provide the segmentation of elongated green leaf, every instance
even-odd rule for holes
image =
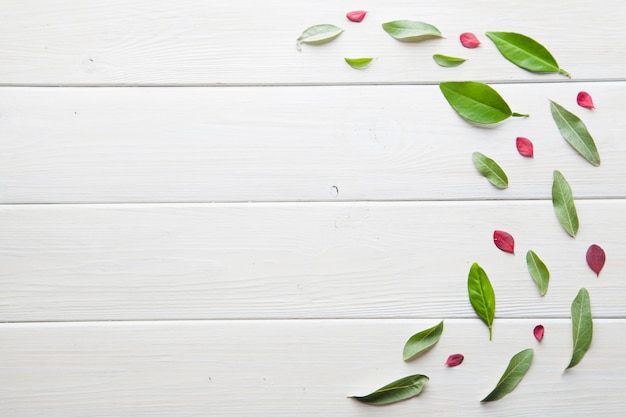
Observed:
[[[429,378],[425,375],[417,374],[402,378],[382,387],[370,394],[365,396],[354,396],[350,397],[367,404],[374,405],[384,405],[411,398],[420,394],[424,386],[428,382]]]
[[[575,150],[594,166],[600,166],[600,157],[594,141],[581,119],[550,99],[550,105],[552,116],[562,136]]]
[[[548,289],[549,281],[550,276],[549,271],[546,266],[543,262],[537,255],[534,251],[530,250],[527,253],[526,258],[528,269],[531,276],[535,282],[542,296],[546,294]]]
[[[435,38],[441,38],[443,37],[440,31],[434,26],[424,22],[407,20],[399,20],[388,22],[382,24],[382,28],[395,39],[406,42],[415,42]]]
[[[503,189],[508,187],[508,178],[500,166],[492,159],[479,152],[474,152],[472,155],[472,159],[475,167],[491,184],[498,188]]]
[[[494,291],[487,275],[483,269],[476,263],[471,266],[468,278],[468,290],[470,302],[476,313],[489,328],[489,338],[492,339],[492,325],[494,320],[496,304],[495,295]]]
[[[471,122],[482,124],[491,124],[500,122],[512,116],[521,117],[528,117],[525,114],[513,113],[508,105],[496,90],[484,83],[469,81],[462,82],[443,82],[439,84],[440,89],[448,102],[455,111],[463,118]]]
[[[433,60],[439,65],[443,67],[455,67],[460,65],[466,61],[466,59],[464,58],[448,56],[439,54],[435,54],[434,56],[433,54]]]
[[[534,354],[533,349],[525,349],[512,357],[503,375],[492,392],[487,395],[481,402],[487,402],[499,400],[514,390],[528,370],[532,362]]]
[[[581,288],[573,302],[571,307],[572,323],[573,345],[573,353],[569,364],[566,369],[569,369],[577,365],[582,359],[591,345],[593,333],[593,325],[589,293],[585,288]]]
[[[403,358],[405,361],[416,357],[434,346],[439,340],[443,331],[444,323],[442,320],[439,324],[416,334],[409,338],[404,347],[403,352]]]
[[[352,68],[359,69],[363,68],[370,64],[374,58],[344,58],[344,59]]]
[[[549,51],[542,45],[533,39],[522,34],[511,32],[487,32],[486,34],[494,43],[503,56],[512,63],[522,68],[532,72],[545,73],[559,73],[571,77],[567,71],[560,69],[556,61]]]
[[[565,178],[558,170],[554,170],[553,174],[552,197],[553,208],[558,219],[562,226],[569,235],[575,237],[579,228],[579,222],[571,188]]]
[[[338,37],[344,30],[332,24],[318,24],[320,25],[315,25],[308,28],[297,38],[296,46],[298,50],[301,50],[301,44],[305,43],[317,45],[329,42]]]

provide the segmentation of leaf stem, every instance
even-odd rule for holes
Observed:
[[[514,117],[529,117],[529,114],[524,114],[513,112],[512,115]]]
[[[559,69],[558,73],[566,76],[571,79],[571,74],[565,70],[561,69]]]
[[[492,326],[489,326],[489,339],[491,342],[492,338]]]

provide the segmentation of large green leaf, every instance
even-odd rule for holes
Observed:
[[[326,43],[331,41],[340,35],[344,30],[332,24],[318,24],[310,27],[304,30],[302,34],[297,39],[296,46],[298,50],[301,50],[301,44],[305,43],[317,45]]]
[[[440,31],[434,26],[424,22],[407,20],[399,20],[383,23],[382,26],[383,30],[396,39],[405,42],[416,42],[428,39],[437,38],[441,38],[443,37]]]
[[[581,119],[550,99],[550,105],[552,116],[562,136],[575,150],[594,166],[600,166],[600,157],[594,141]]]
[[[472,155],[472,160],[474,165],[481,175],[482,175],[493,185],[498,188],[503,189],[508,187],[508,178],[500,166],[492,159],[479,152],[474,152]]]
[[[483,269],[476,263],[471,266],[468,278],[468,290],[470,302],[476,313],[489,328],[489,338],[492,339],[492,325],[494,320],[496,304],[495,295],[494,291],[487,275]]]
[[[582,359],[591,345],[593,333],[593,325],[589,293],[585,288],[581,288],[573,302],[571,308],[572,323],[573,345],[573,353],[569,364],[566,369],[569,369],[577,365]]]
[[[422,389],[429,379],[426,375],[417,374],[402,378],[382,387],[370,394],[363,396],[354,396],[350,397],[367,404],[374,405],[383,405],[401,401],[416,396],[421,393]]]
[[[546,294],[548,289],[549,281],[550,276],[549,271],[544,263],[533,250],[528,250],[526,257],[527,265],[529,272],[531,276],[535,282],[542,296]]]
[[[416,357],[434,346],[439,340],[443,332],[444,322],[442,321],[437,325],[417,333],[408,339],[403,350],[403,358],[405,361]]]
[[[481,402],[487,402],[499,400],[515,389],[528,370],[532,362],[534,354],[533,349],[525,349],[512,357],[504,373],[496,386]]]
[[[558,170],[554,170],[553,174],[552,197],[553,208],[558,219],[562,226],[569,235],[575,237],[579,228],[579,222],[574,202],[572,190],[565,178]]]

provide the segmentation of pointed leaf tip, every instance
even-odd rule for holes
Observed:
[[[588,249],[586,255],[586,260],[588,265],[596,274],[599,278],[599,274],[603,268],[606,260],[606,256],[604,250],[599,246],[593,243]]]

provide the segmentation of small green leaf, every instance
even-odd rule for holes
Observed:
[[[579,228],[579,222],[575,206],[571,187],[562,174],[558,170],[554,170],[553,174],[552,197],[553,208],[558,219],[564,229],[570,236],[575,237]]]
[[[471,122],[482,124],[491,124],[500,122],[512,116],[519,117],[527,117],[527,115],[512,112],[509,106],[500,95],[500,94],[491,87],[484,83],[469,81],[463,82],[443,82],[439,84],[441,90],[444,96],[453,109],[463,118]]]
[[[482,175],[493,185],[498,188],[503,189],[508,188],[508,178],[500,166],[492,159],[479,152],[473,152],[472,157],[474,165],[481,175]]]
[[[526,259],[529,272],[531,276],[535,282],[542,296],[546,294],[548,289],[549,281],[550,276],[549,271],[543,261],[538,257],[534,251],[529,250],[526,255]]]
[[[512,357],[503,375],[492,392],[487,395],[481,402],[487,402],[499,400],[514,390],[528,370],[532,362],[534,354],[533,349],[527,349],[518,353]]]
[[[424,386],[428,382],[429,378],[425,375],[418,374],[406,377],[405,377],[391,383],[381,388],[366,396],[354,396],[350,397],[367,404],[374,405],[384,405],[411,398],[420,394]]]
[[[573,345],[573,353],[569,364],[566,369],[569,369],[575,366],[581,361],[591,345],[593,332],[593,325],[589,293],[585,288],[581,288],[573,302],[571,307],[572,323]]]
[[[344,59],[352,68],[359,69],[363,68],[370,64],[374,58],[344,58]]]
[[[559,73],[571,77],[567,71],[560,69],[556,61],[549,51],[542,45],[533,39],[522,34],[511,32],[487,32],[486,34],[494,43],[503,56],[512,63],[522,68],[532,72],[543,73]]]
[[[416,42],[428,39],[437,38],[441,38],[443,37],[441,33],[435,26],[420,21],[400,20],[383,23],[382,25],[383,29],[391,36],[398,40],[406,42]]]
[[[332,24],[318,24],[320,25],[315,25],[308,28],[297,38],[296,48],[301,51],[301,44],[306,43],[316,45],[323,44],[331,41],[340,35],[344,30]]]
[[[455,57],[438,54],[434,54],[436,55],[433,55],[433,60],[439,65],[443,67],[456,67],[460,65],[467,60],[464,58]]]
[[[496,304],[495,295],[494,291],[487,275],[483,269],[476,263],[471,266],[468,278],[468,290],[470,302],[476,313],[489,328],[489,338],[492,339],[492,325],[494,320]]]
[[[600,157],[594,141],[581,119],[558,104],[550,100],[550,104],[552,116],[562,136],[575,150],[594,166],[600,166]]]
[[[434,346],[439,340],[443,331],[444,323],[442,320],[439,324],[416,334],[409,338],[404,347],[403,354],[403,358],[405,361],[416,357]]]

